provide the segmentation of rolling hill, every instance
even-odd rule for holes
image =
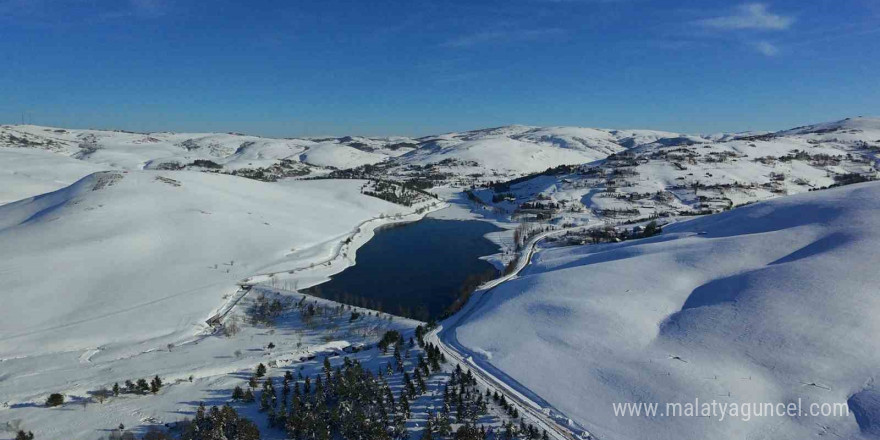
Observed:
[[[560,223],[578,223],[595,222],[626,223],[658,217],[712,213],[770,198],[806,192],[830,186],[875,179],[880,168],[880,118],[854,118],[776,133],[727,135],[698,138],[691,136],[658,138],[589,164],[560,168],[473,191],[483,202],[509,214],[531,216],[541,212]]]
[[[875,382],[880,349],[876,334],[880,331],[877,266],[880,262],[880,183],[865,183],[783,198],[668,226],[661,236],[615,244],[544,249],[519,278],[503,284],[476,300],[477,307],[457,330],[457,340],[483,362],[490,363],[582,424],[600,439],[762,438],[793,439],[827,436],[837,438],[874,438],[880,417]],[[661,413],[666,402],[683,404],[696,401],[732,404],[800,402],[804,414],[792,416],[703,417],[614,415],[615,403],[659,403]],[[811,416],[812,404],[844,404],[851,412],[844,416]]]
[[[239,280],[277,267],[288,270],[332,256],[339,241],[368,219],[407,213],[412,209],[360,194],[361,181],[317,181],[270,184],[236,177],[194,172],[110,171],[92,174],[60,190],[0,206],[0,269],[5,287],[0,295],[5,305],[0,312],[0,352],[6,358],[117,345],[136,351],[138,343],[156,344],[160,338],[172,343],[205,329],[205,321],[236,291]]]

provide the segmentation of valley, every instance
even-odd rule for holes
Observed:
[[[263,438],[287,438],[293,431],[274,417],[289,413],[288,396],[269,406],[230,399],[236,386],[262,397],[271,382],[305,385],[304,377],[321,376],[325,357],[335,369],[364,368],[379,387],[409,398],[412,411],[390,431],[394,438],[421,438],[428,426],[476,426],[529,438],[738,438],[739,433],[776,429],[781,439],[830,434],[851,438],[867,435],[880,414],[866,402],[873,396],[873,353],[853,355],[873,340],[838,332],[841,324],[857,335],[873,335],[873,273],[878,169],[880,161],[880,119],[854,118],[771,133],[682,134],[663,131],[511,126],[423,137],[267,138],[234,133],[144,133],[4,125],[0,129],[0,296],[0,424],[9,438],[23,428],[42,438],[90,439],[163,429],[178,433],[203,401],[207,406],[229,404],[255,422]],[[710,398],[848,402],[858,418],[715,424],[614,417],[610,401],[675,400],[671,389]],[[154,392],[103,393],[126,381],[157,376],[166,384]],[[448,386],[461,391],[465,410],[450,409]],[[423,369],[418,356],[436,358],[436,350],[445,355],[444,365]],[[59,409],[43,404],[52,392],[65,396]],[[268,372],[252,386],[252,371],[261,363]],[[396,335],[389,352],[376,345],[388,335]],[[802,382],[822,384],[831,390],[802,389]],[[425,384],[409,389],[417,371]]]

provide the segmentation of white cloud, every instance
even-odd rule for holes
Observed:
[[[774,56],[778,54],[779,50],[776,46],[768,42],[764,41],[760,41],[755,44],[755,49],[760,53],[766,56],[770,57]]]
[[[784,30],[789,28],[794,21],[794,18],[771,13],[767,9],[767,5],[762,3],[748,3],[738,6],[734,14],[701,20],[697,22],[704,26],[718,29],[733,30],[745,29],[768,30]]]

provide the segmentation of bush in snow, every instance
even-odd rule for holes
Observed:
[[[49,407],[53,407],[62,405],[64,401],[64,398],[62,394],[58,393],[53,393],[47,398],[46,405]]]

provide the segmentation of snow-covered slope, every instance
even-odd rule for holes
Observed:
[[[182,338],[204,328],[206,319],[224,303],[224,296],[236,291],[236,281],[274,266],[293,268],[330,254],[339,240],[368,218],[407,212],[411,209],[360,194],[361,181],[292,181],[270,184],[236,177],[194,172],[111,171],[93,174],[55,192],[0,206],[0,270],[4,287],[0,293],[0,352],[4,358],[109,345]]]
[[[172,170],[208,164],[210,170],[252,176],[247,170],[262,170],[269,174],[279,174],[279,170],[264,171],[285,161],[304,164],[294,175],[320,175],[332,170],[343,170],[378,164],[381,177],[406,179],[426,173],[443,176],[443,183],[510,179],[560,165],[570,165],[591,162],[611,154],[650,143],[682,138],[681,134],[641,130],[608,130],[574,127],[541,127],[509,126],[414,139],[403,137],[372,138],[347,136],[338,138],[275,139],[231,133],[137,133],[121,131],[64,129],[26,125],[18,126],[0,126],[0,147],[39,149],[98,165],[103,169],[139,170],[144,169]]]
[[[880,167],[880,118],[856,118],[777,133],[754,135],[729,135],[707,138],[689,136],[669,137],[640,136],[643,143],[591,164],[561,169],[530,179],[521,179],[510,184],[476,191],[481,199],[508,212],[531,212],[544,209],[562,222],[606,221],[617,222],[697,212],[718,212],[732,207],[789,194],[795,194],[855,180],[877,178]]]
[[[859,117],[772,133],[693,135],[647,130],[614,130],[574,127],[534,127],[515,125],[411,139],[404,137],[373,138],[361,137],[275,139],[231,133],[136,133],[119,131],[73,130],[34,126],[0,126],[0,147],[46,150],[109,169],[139,170],[144,169],[173,170],[187,168],[234,174],[264,180],[295,176],[321,176],[336,171],[331,176],[391,179],[413,181],[422,187],[446,185],[465,187],[514,179],[560,166],[593,165],[579,168],[580,175],[564,176],[549,186],[531,186],[517,193],[519,204],[542,192],[577,209],[638,211],[634,217],[660,212],[713,209],[834,184],[834,176],[853,172],[863,174],[874,170],[880,148],[880,119]],[[706,187],[703,193],[691,191],[696,184]],[[635,196],[638,200],[619,200]]]
[[[477,163],[476,167],[508,173],[523,173],[539,171],[555,165],[585,163],[604,157],[609,154],[623,150],[608,133],[597,130],[571,127],[542,128],[519,126],[511,126],[471,132],[449,134],[431,138],[421,139],[422,147],[402,157],[401,163],[424,165],[449,160],[467,163]]]
[[[163,429],[193,416],[200,402],[210,405],[232,404],[240,412],[259,426],[262,440],[280,440],[288,438],[283,430],[269,427],[266,411],[260,411],[258,403],[235,402],[230,399],[234,386],[247,387],[247,380],[258,363],[268,366],[268,375],[278,382],[285,371],[313,376],[321,371],[321,358],[331,354],[334,367],[342,363],[340,353],[358,360],[375,371],[394,358],[374,350],[353,354],[342,351],[351,346],[374,345],[387,328],[409,333],[419,323],[406,319],[374,314],[362,309],[360,319],[351,322],[349,311],[342,312],[336,309],[339,305],[322,299],[310,298],[300,305],[302,296],[261,287],[242,300],[232,311],[226,323],[236,322],[237,332],[206,335],[172,346],[155,346],[141,352],[123,353],[108,347],[2,360],[0,388],[0,438],[12,440],[18,428],[34,432],[35,438],[93,440],[120,437],[117,428],[121,425],[141,438],[148,427]],[[248,311],[262,295],[282,301],[283,309],[270,323],[251,324]],[[157,374],[165,384],[157,394],[125,392],[125,380],[152,379]],[[43,403],[48,395],[55,392],[64,394],[65,405],[48,409]],[[97,397],[99,390],[111,390],[115,382],[123,389],[119,396]],[[322,312],[310,319],[301,312],[308,305]],[[414,353],[407,363],[417,360]],[[318,356],[318,362],[307,359]],[[179,429],[170,433],[177,437]]]
[[[371,165],[386,160],[389,156],[379,153],[364,150],[333,142],[326,142],[322,143],[317,143],[300,156],[301,161],[314,165],[342,169],[352,168],[364,165]]]
[[[619,222],[721,209],[877,175],[880,152],[880,119],[856,118],[779,132],[697,136],[655,131],[513,126],[421,138],[338,138],[274,139],[230,133],[140,133],[0,125],[0,350],[0,424],[9,412],[60,436],[66,423],[77,423],[76,438],[93,438],[95,426],[157,422],[149,418],[193,409],[184,399],[206,399],[241,381],[234,373],[262,358],[262,347],[281,338],[251,325],[238,340],[208,337],[206,319],[234,304],[241,279],[307,287],[350,264],[353,250],[389,217],[426,207],[425,198],[408,208],[363,195],[363,191],[401,195],[384,179],[462,187],[507,180],[561,165],[560,169],[494,190],[485,188],[474,191],[501,216],[551,211],[556,223]],[[739,438],[741,433],[799,439],[817,433],[855,437],[880,424],[872,378],[878,351],[871,338],[877,331],[872,269],[878,262],[878,185],[868,184],[802,195],[668,227],[663,235],[643,241],[543,251],[526,275],[490,293],[476,320],[461,327],[461,341],[603,438]],[[611,417],[611,401],[682,401],[723,396],[735,401],[849,402],[860,419],[808,418],[712,423],[708,420]],[[121,399],[81,420],[64,406],[64,418],[39,405],[49,391],[84,397],[108,382],[157,372],[184,383],[191,373],[197,378],[148,404]],[[303,322],[283,329],[285,352],[271,355],[280,362],[307,350],[293,341],[305,332],[311,345],[329,342]],[[253,179],[334,174],[376,177],[383,181],[335,180],[261,182]],[[553,208],[521,206],[525,202],[553,203]],[[536,368],[533,358],[558,360]],[[243,346],[254,353],[232,355]]]
[[[575,419],[601,439],[764,438],[782,439],[874,437],[880,418],[874,381],[880,364],[878,276],[876,268],[880,260],[880,183],[866,183],[778,199],[670,226],[660,236],[614,244],[544,249],[522,276],[487,293],[479,307],[456,333],[459,342]],[[637,402],[666,404],[694,402],[695,397],[706,403],[795,403],[801,400],[801,410],[810,413],[812,404],[848,404],[851,413],[844,416],[789,416],[716,417],[614,416],[613,403]]]
[[[103,169],[139,170],[144,169],[161,169],[170,170],[190,166],[197,160],[213,162],[223,172],[271,167],[283,160],[304,163],[320,174],[322,168],[348,168],[377,163],[412,150],[416,146],[408,137],[376,138],[351,137],[320,139],[276,139],[232,133],[139,133],[120,131],[64,129],[26,125],[17,126],[5,125],[0,127],[0,147],[18,148],[29,150],[45,150],[96,165]]]
[[[420,138],[420,148],[398,158],[389,164],[396,166],[391,173],[407,176],[428,170],[432,173],[449,174],[458,178],[470,176],[474,181],[495,180],[514,177],[545,170],[551,167],[587,163],[627,149],[664,138],[681,136],[673,133],[638,130],[634,131],[609,130],[575,127],[534,127],[515,125],[495,128]]]
[[[856,140],[863,140],[866,134],[870,139],[880,140],[880,118],[865,117],[861,116],[860,117],[848,118],[837,121],[816,124],[795,128],[790,130],[786,130],[776,133],[777,136],[796,135],[813,135],[816,139],[828,141],[837,139]]]
[[[0,147],[0,205],[63,188],[84,176],[104,169],[103,167],[46,151],[35,149],[11,148]]]

